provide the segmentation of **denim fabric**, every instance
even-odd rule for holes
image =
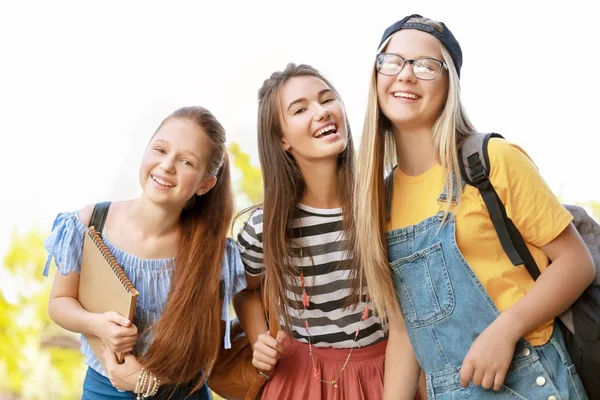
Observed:
[[[126,399],[136,399],[134,392],[121,392],[114,388],[108,378],[107,378],[90,368],[88,369],[83,386],[83,391],[82,400],[103,400]],[[202,388],[191,396],[186,398],[186,396],[190,388],[184,385],[176,390],[170,398],[174,400],[180,399],[197,400],[211,400],[212,398],[210,391],[206,383]],[[156,396],[151,397],[151,399],[168,399],[171,393],[168,391],[169,387],[161,387]]]
[[[455,239],[455,218],[451,213],[442,226],[442,212],[417,224],[388,232],[387,236],[388,256],[397,293],[409,336],[417,358],[426,375],[428,399],[516,399],[583,400],[587,398],[578,375],[566,350],[560,330],[556,327],[550,341],[544,345],[535,347],[523,339],[518,342],[512,362],[502,389],[496,392],[471,385],[465,389],[460,385],[459,370],[471,345],[482,331],[493,322],[499,313],[490,297],[461,254]],[[444,194],[439,201],[446,200]]]

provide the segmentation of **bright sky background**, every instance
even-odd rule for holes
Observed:
[[[0,125],[1,133],[0,256],[4,254],[13,226],[24,232],[36,226],[48,231],[56,212],[78,209],[91,202],[129,198],[138,194],[137,169],[145,144],[160,121],[178,106],[198,104],[209,108],[228,130],[229,140],[239,142],[244,150],[256,156],[255,123],[257,89],[272,71],[283,69],[288,61],[313,64],[330,78],[342,94],[356,139],[360,134],[365,107],[367,86],[376,48],[384,28],[413,11],[446,22],[463,48],[462,91],[468,113],[480,131],[496,131],[527,149],[554,190],[567,202],[600,200],[598,120],[600,88],[597,13],[592,12],[592,1],[403,1],[224,1],[46,1],[3,1],[0,6]]]

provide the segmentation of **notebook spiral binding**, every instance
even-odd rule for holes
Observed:
[[[134,295],[138,294],[138,292],[116,260],[107,247],[100,234],[93,227],[89,227],[87,231],[89,236],[97,246],[100,250],[103,256],[107,261],[123,285],[130,294]]]

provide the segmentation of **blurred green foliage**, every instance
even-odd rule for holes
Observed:
[[[72,347],[64,348],[47,346],[53,337],[65,337],[67,343],[76,343],[73,339],[73,334],[67,333],[51,322],[47,312],[47,308],[50,284],[41,274],[47,255],[42,243],[46,235],[37,230],[33,230],[21,236],[14,230],[2,268],[11,281],[12,297],[9,299],[4,291],[0,294],[0,370],[4,379],[0,380],[0,391],[28,399],[72,399],[80,396],[81,384],[83,378],[82,357],[78,349]]]

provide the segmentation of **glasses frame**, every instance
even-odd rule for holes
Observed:
[[[430,81],[437,79],[441,74],[442,70],[447,69],[447,66],[444,61],[431,57],[422,57],[415,59],[411,59],[405,58],[398,54],[394,53],[378,53],[376,56],[376,66],[377,72],[383,75],[388,76],[395,76],[399,75],[407,64],[411,64],[411,71],[416,78],[421,80]],[[429,79],[418,77],[414,70],[415,61],[416,62],[422,60],[431,60],[440,63],[440,69],[438,73],[435,77]],[[398,72],[394,74],[389,74],[381,72],[378,61],[381,56],[393,56],[398,57],[403,60],[402,66]]]

